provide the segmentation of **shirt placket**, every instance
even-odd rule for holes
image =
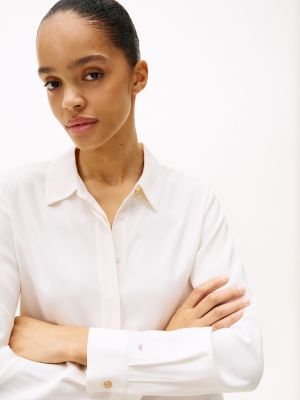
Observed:
[[[99,238],[97,245],[98,254],[97,255],[99,272],[100,292],[100,298],[102,313],[102,323],[104,328],[110,328],[121,329],[120,293],[118,271],[118,266],[121,260],[121,256],[118,247],[119,244],[116,226],[115,225],[112,231],[105,213],[101,207],[91,195],[88,199],[92,211],[96,217],[96,238]]]
[[[84,185],[80,182],[79,196],[85,199],[89,204],[91,210],[96,217],[95,232],[96,238],[99,238],[97,245],[97,263],[100,289],[100,300],[102,315],[102,327],[107,328],[118,329],[122,329],[121,302],[120,295],[119,276],[118,272],[121,267],[123,261],[122,254],[122,233],[124,230],[124,224],[127,216],[126,205],[131,195],[138,195],[141,191],[140,185],[137,185],[129,195],[124,200],[120,206],[115,216],[112,229],[104,211],[94,197],[88,191]]]

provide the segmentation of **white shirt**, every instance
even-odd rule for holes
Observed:
[[[217,198],[207,185],[195,178],[159,163],[144,144],[144,171],[130,194],[125,198],[116,214],[112,229],[103,210],[87,189],[77,171],[74,145],[53,160],[26,164],[2,173],[0,199],[0,396],[2,400],[98,399],[125,400],[158,400],[168,396],[195,396],[188,399],[214,400],[223,398],[221,393],[253,390],[260,381],[263,369],[262,340],[256,302],[247,282],[243,267],[235,251],[223,210]],[[88,326],[87,369],[74,363],[56,364],[39,363],[17,356],[8,345],[20,293],[21,297],[21,314],[58,324]],[[193,288],[209,278],[226,274],[231,279],[227,285],[238,284],[246,286],[246,294],[252,303],[245,309],[243,318],[230,327],[213,332],[211,327],[164,331],[169,319]]]

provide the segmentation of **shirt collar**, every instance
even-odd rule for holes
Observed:
[[[80,177],[77,170],[75,151],[76,147],[72,146],[57,157],[49,161],[49,162],[46,174],[46,204],[51,205],[56,202],[63,200],[69,197],[75,192],[80,192]],[[163,186],[163,182],[165,171],[162,165],[157,160],[144,143],[142,143],[144,151],[144,166],[142,174],[136,183],[133,189],[134,190],[139,186],[142,190],[146,198],[155,212],[159,211],[158,210],[161,193]]]

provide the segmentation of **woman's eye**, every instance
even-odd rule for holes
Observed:
[[[59,81],[57,81],[53,80],[53,81],[46,82],[44,86],[49,90],[50,90],[50,91],[55,89],[59,87],[60,84]]]
[[[89,73],[86,75],[85,76],[86,80],[91,81],[96,80],[102,77],[103,73],[94,71],[94,72]]]
[[[85,80],[92,81],[100,79],[104,74],[102,72],[94,71],[85,75]],[[50,91],[52,91],[56,89],[61,85],[59,81],[57,80],[53,80],[45,83],[44,86]]]

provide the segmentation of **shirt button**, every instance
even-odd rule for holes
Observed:
[[[121,257],[119,256],[116,257],[116,262],[119,263],[121,262]]]
[[[108,389],[112,387],[112,382],[109,380],[105,381],[104,380],[103,386]]]
[[[134,194],[139,194],[141,190],[140,186],[138,186],[136,187],[134,192],[136,193]]]

